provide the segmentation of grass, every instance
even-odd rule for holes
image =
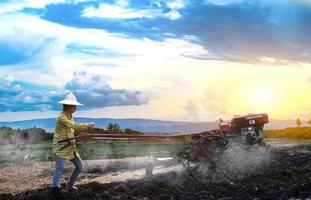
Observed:
[[[279,129],[271,130],[267,130],[264,132],[264,136],[268,138],[281,138],[300,139],[311,139],[311,127],[293,127],[291,128]]]

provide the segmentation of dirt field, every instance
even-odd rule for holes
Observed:
[[[50,186],[55,163],[53,161],[49,162],[23,163],[24,164],[13,163],[2,163],[0,166],[0,193],[16,193],[37,188]],[[84,161],[85,167],[78,180],[77,184],[83,184],[95,181],[101,183],[105,183],[123,181],[138,179],[143,178],[145,174],[146,161],[150,161],[149,157],[139,157],[137,158],[116,159],[96,160],[88,160]],[[62,179],[62,182],[66,182],[73,168],[73,164],[67,161]],[[175,167],[170,167],[160,166],[155,168],[154,174],[166,172],[177,168]]]
[[[311,146],[305,146],[298,148],[291,148],[275,150],[271,154],[271,162],[260,170],[253,170],[249,164],[247,173],[242,172],[240,176],[231,176],[232,180],[229,180],[223,177],[220,172],[213,173],[206,181],[199,181],[183,172],[180,167],[168,166],[158,166],[155,170],[155,175],[151,178],[144,177],[145,170],[143,168],[146,164],[146,158],[135,158],[111,160],[91,161],[86,161],[86,167],[85,171],[79,179],[78,184],[79,192],[73,193],[52,189],[50,186],[52,170],[54,166],[52,162],[46,162],[30,164],[16,165],[11,164],[1,165],[0,174],[0,179],[1,183],[0,188],[1,194],[0,199],[109,199],[186,199],[190,200],[197,199],[302,199],[311,199]],[[71,170],[70,163],[66,167],[64,179],[68,176]]]

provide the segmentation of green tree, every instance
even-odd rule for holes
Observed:
[[[144,133],[139,131],[127,128],[127,129],[124,130],[124,134],[137,134],[135,135],[140,134],[144,134]]]
[[[110,123],[107,125],[107,129],[110,133],[115,134],[121,134],[122,132],[120,125],[116,123],[114,124]]]
[[[109,123],[106,128],[107,128],[108,131],[112,132],[113,128],[113,124],[111,123]]]
[[[302,122],[301,122],[300,118],[297,118],[296,122],[296,126],[299,127],[301,127]]]

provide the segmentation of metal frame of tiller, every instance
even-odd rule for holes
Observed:
[[[84,134],[75,137],[63,139],[58,143],[66,142],[77,139],[84,140],[109,141],[131,141],[154,142],[185,142],[185,149],[177,154],[175,158],[171,158],[168,160],[173,160],[182,165],[186,171],[190,175],[197,180],[201,178],[195,175],[194,176],[194,172],[199,166],[207,164],[208,168],[216,172],[218,169],[224,177],[231,181],[230,177],[216,164],[217,157],[227,149],[232,143],[218,131],[220,130],[212,130],[199,133],[191,134],[182,134],[160,135],[155,135],[131,134],[126,135],[116,134]],[[147,162],[146,171],[146,176],[152,176],[153,168],[158,160],[160,160],[157,155],[150,152],[149,157],[152,158],[152,162]]]

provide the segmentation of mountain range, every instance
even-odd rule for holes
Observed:
[[[101,118],[90,118],[76,117],[75,120],[77,122],[95,122],[97,127],[101,128],[106,127],[108,123],[118,123],[121,127],[122,130],[128,128],[136,130],[147,133],[178,133],[176,132],[185,133],[194,133],[218,128],[218,121],[208,122],[194,122],[172,121],[146,119],[133,118],[125,119]],[[36,119],[19,121],[7,122],[0,122],[0,126],[4,126],[23,129],[27,128],[38,127],[42,128],[49,132],[53,132],[55,127],[56,119],[54,118],[49,118],[45,119]],[[295,126],[295,120],[287,119],[289,120],[284,120],[270,119],[269,123],[265,125],[265,129],[278,129]],[[304,120],[302,126],[308,125]]]

